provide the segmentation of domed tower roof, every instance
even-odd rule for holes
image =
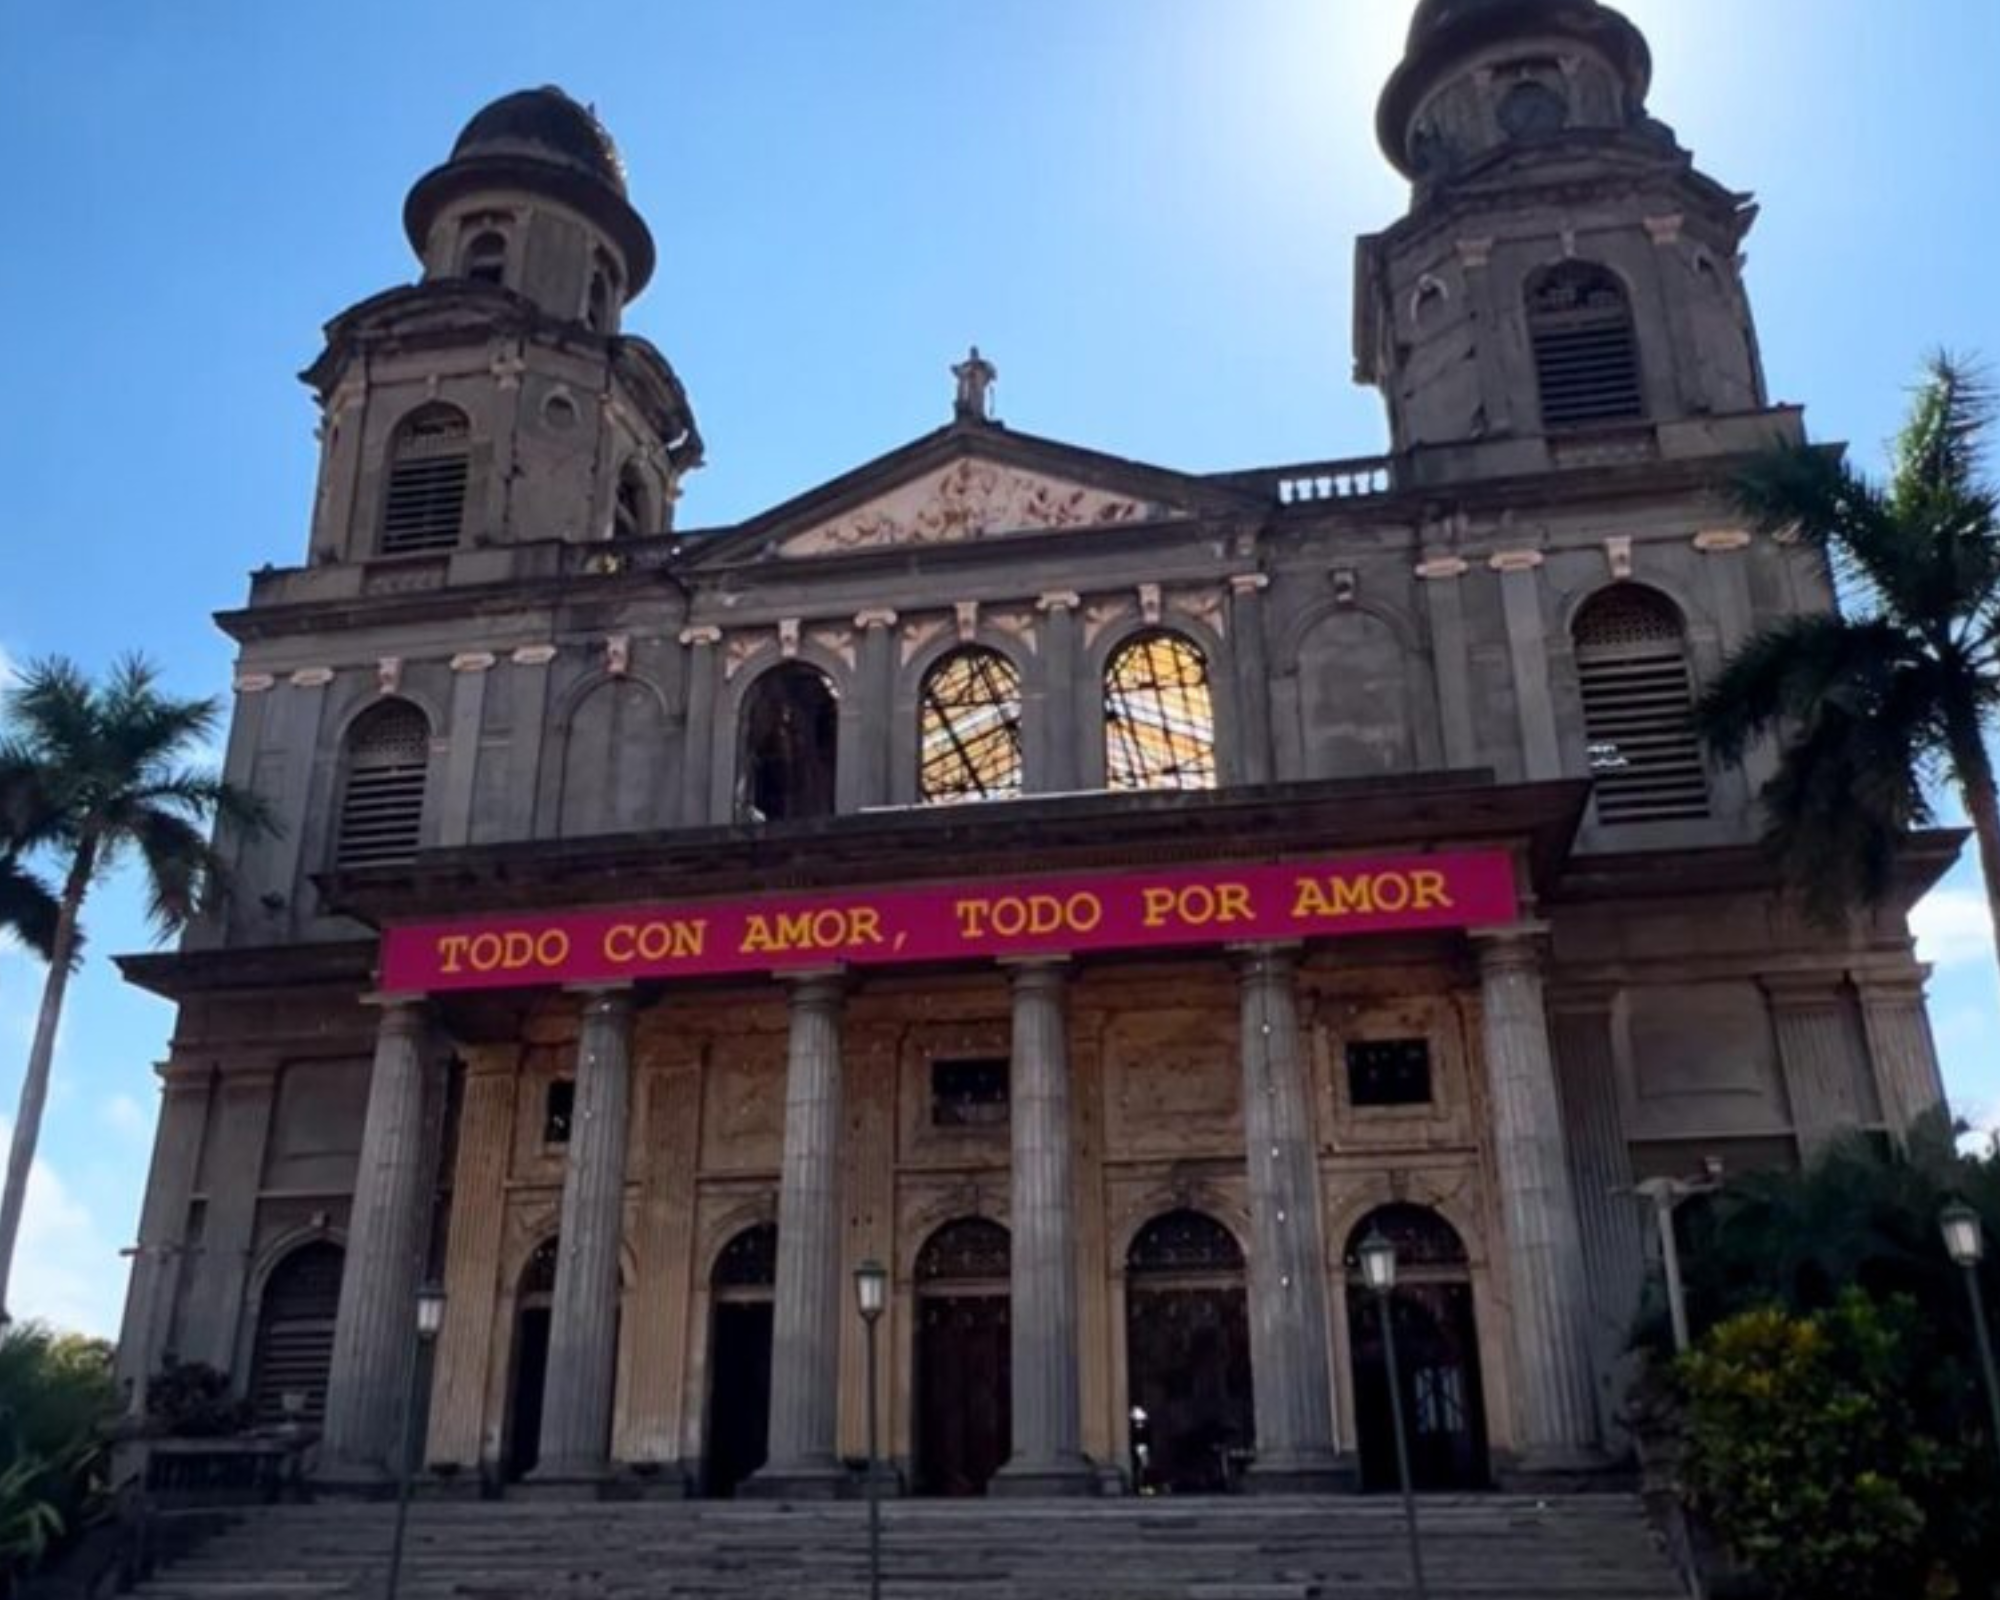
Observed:
[[[645,223],[629,202],[623,165],[612,137],[593,112],[556,87],[546,86],[504,95],[476,113],[456,139],[449,159],[417,181],[405,202],[405,231],[420,255],[438,214],[456,198],[474,190],[519,189],[565,202],[604,229],[624,254],[629,275],[628,297],[637,295],[649,278],[655,262],[654,243]]]
[[[1386,87],[1378,113],[1378,138],[1391,161],[1408,176],[1416,177],[1418,164],[1410,147],[1413,121],[1427,94],[1458,63],[1471,53],[1514,38],[1566,38],[1593,49],[1611,62],[1623,78],[1632,106],[1642,105],[1651,83],[1651,53],[1643,35],[1626,17],[1596,0],[1420,0],[1412,21],[1405,57]]]

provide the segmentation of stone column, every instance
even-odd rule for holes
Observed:
[[[896,716],[897,640],[895,629],[899,614],[888,607],[861,610],[853,620],[861,636],[859,648],[859,680],[863,687],[863,734],[861,742],[863,765],[857,775],[854,797],[857,809],[885,805],[899,801],[892,763],[897,731],[890,720]]]
[[[1249,1307],[1257,1454],[1248,1479],[1249,1487],[1275,1493],[1340,1487],[1347,1476],[1334,1449],[1326,1259],[1306,1073],[1295,991],[1295,951],[1289,947],[1261,946],[1240,950],[1241,1052],[1253,1243],[1249,1268]]]
[[[1236,747],[1243,782],[1254,784],[1268,783],[1274,780],[1275,768],[1271,689],[1262,595],[1271,582],[1264,573],[1239,573],[1230,577],[1230,618],[1234,642],[1237,714],[1241,731]]]
[[[1602,1465],[1588,1335],[1588,1293],[1579,1216],[1570,1184],[1568,1151],[1545,1005],[1539,928],[1518,928],[1483,936],[1480,943],[1484,1044],[1494,1124],[1494,1157],[1507,1240],[1520,1426],[1516,1438],[1518,1465],[1523,1474],[1587,1471]]]
[[[1860,997],[1866,1037],[1885,1119],[1895,1137],[1904,1138],[1917,1121],[1946,1109],[1946,1097],[1924,1000],[1926,969],[1897,974],[1856,973],[1855,981]]]
[[[1866,1088],[1866,1070],[1845,987],[1844,972],[1772,975],[1761,978],[1771,1012],[1792,1120],[1802,1157],[1810,1163],[1839,1139],[1879,1120]]]
[[[698,827],[729,814],[726,804],[719,811],[713,789],[716,704],[721,691],[718,650],[723,635],[714,625],[684,628],[679,639],[689,652],[686,668],[687,719],[679,819],[681,826]]]
[[[1016,965],[1011,976],[1013,999],[1010,1104],[1012,1150],[1011,1351],[1013,1456],[990,1486],[998,1495],[1089,1494],[1096,1482],[1081,1449],[1075,1206],[1064,971],[1059,961],[1039,961]]]
[[[1084,787],[1080,762],[1077,675],[1081,646],[1077,613],[1081,603],[1078,594],[1068,591],[1055,591],[1039,595],[1035,606],[1043,619],[1038,630],[1044,645],[1042,675],[1047,686],[1043,707],[1041,742],[1042,756],[1039,775],[1030,769],[1030,786],[1040,793],[1065,793]],[[1032,722],[1026,731],[1030,739],[1036,736]],[[1101,731],[1092,735],[1101,739]]]
[[[792,979],[786,1113],[781,1183],[767,1464],[743,1488],[749,1495],[767,1498],[833,1496],[846,1480],[837,1452],[839,1331],[844,1304],[840,1248],[842,1233],[838,1176],[841,1121],[841,981],[837,974],[821,973]]]
[[[421,1000],[382,1001],[338,1307],[318,1476],[333,1482],[370,1482],[388,1478],[403,1450],[412,1358],[415,1352],[415,1295],[427,1242],[429,1151],[425,1099],[427,1015]]]
[[[607,1475],[618,1340],[619,1258],[623,1225],[626,1153],[629,1131],[632,999],[629,989],[591,991],[584,996],[571,1135],[567,1148],[539,1459],[532,1478],[542,1482],[586,1482]]]

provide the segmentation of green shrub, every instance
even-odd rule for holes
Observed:
[[[119,1410],[109,1344],[75,1335],[58,1335],[37,1324],[9,1328],[0,1339],[0,1573],[10,1578],[33,1569],[54,1548],[83,1529],[102,1509],[106,1493],[104,1431]]]
[[[1773,1308],[1743,1313],[1715,1327],[1678,1366],[1686,1401],[1685,1482],[1697,1505],[1780,1600],[1911,1600],[1958,1591],[1946,1579],[1929,1513],[1958,1467],[1953,1451],[1919,1430],[1909,1401],[1903,1328],[1915,1309],[1903,1301],[1884,1312],[1857,1289],[1842,1296],[1832,1308],[1801,1318]]]

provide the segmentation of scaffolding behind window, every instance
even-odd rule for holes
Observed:
[[[957,651],[937,663],[925,677],[921,698],[919,791],[924,802],[979,800],[1016,796],[1023,791],[1020,676],[1011,663],[992,650],[970,648]]]
[[[1112,790],[1207,790],[1217,785],[1213,703],[1207,662],[1200,649],[1182,635],[1154,630],[1128,642],[1110,659],[1105,680],[1107,783]]]

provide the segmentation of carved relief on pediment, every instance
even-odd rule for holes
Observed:
[[[965,459],[922,476],[852,511],[785,539],[779,548],[786,557],[814,556],[904,545],[955,543],[1006,533],[1109,526],[1184,517],[1186,512],[1143,499],[976,459]]]

